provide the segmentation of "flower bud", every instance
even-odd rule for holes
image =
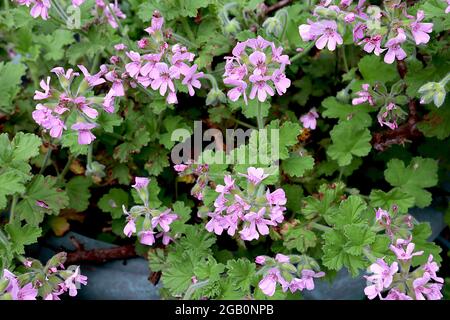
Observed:
[[[241,31],[241,28],[239,23],[234,17],[233,19],[227,22],[224,27],[224,30],[226,34],[233,35]]]
[[[430,103],[432,100],[438,109],[443,104],[445,100],[446,94],[445,86],[443,84],[436,82],[429,82],[422,86],[418,91],[421,95],[420,103],[425,104]]]
[[[224,93],[220,90],[217,88],[213,88],[208,92],[206,100],[206,105],[212,105],[214,106],[220,103],[225,103],[226,101],[226,97]]]
[[[338,92],[336,97],[340,102],[347,103],[349,100],[350,96],[347,89],[343,89],[342,90]]]
[[[96,161],[94,161],[87,165],[87,166],[85,174],[87,176],[95,176],[101,178],[106,176],[105,171],[104,173],[105,166]]]
[[[277,37],[281,36],[281,35],[283,31],[283,25],[281,21],[276,17],[268,17],[264,22],[262,26],[265,29],[266,33],[274,36]]]

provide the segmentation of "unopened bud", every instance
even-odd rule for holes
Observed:
[[[220,103],[225,103],[226,101],[226,97],[224,93],[220,90],[216,88],[212,88],[208,93],[206,99],[206,105],[212,105],[214,106]]]
[[[281,36],[281,35],[283,31],[283,25],[281,21],[276,17],[268,17],[264,22],[262,26],[265,29],[266,33],[274,36],[277,37]]]

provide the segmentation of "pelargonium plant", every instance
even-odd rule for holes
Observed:
[[[0,187],[0,300],[53,300],[92,297],[100,299],[149,298],[184,300],[348,299],[383,300],[436,300],[449,298],[448,249],[449,230],[448,221],[450,127],[448,34],[450,3],[445,0],[408,0],[222,1],[14,0],[0,3]],[[94,288],[105,287],[97,272],[111,273],[104,263],[132,258],[133,262],[120,267],[149,282],[138,283],[145,291],[106,290],[98,297]],[[131,277],[114,277],[118,287],[128,288]],[[135,263],[149,268],[134,268]]]

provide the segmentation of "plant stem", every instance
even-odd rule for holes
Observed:
[[[184,16],[181,20],[183,27],[185,31],[190,42],[195,42],[195,36],[190,26],[188,19],[185,17]]]
[[[263,129],[264,127],[264,120],[262,114],[261,102],[259,101],[258,100],[257,111],[257,121],[258,129]]]
[[[63,170],[60,174],[57,179],[58,181],[62,181],[69,170],[71,164],[74,158],[74,156],[73,155],[69,155],[67,162]]]
[[[38,174],[40,175],[43,174],[44,171],[47,165],[47,163],[50,158],[52,152],[52,148],[50,147],[49,147],[46,154],[45,154],[43,162],[42,162],[40,170]]]
[[[332,230],[332,228],[315,222],[311,222],[313,223],[310,223],[310,226],[315,229],[326,232]]]
[[[345,46],[342,46],[340,49],[344,65],[344,68],[347,73],[349,72],[349,67],[347,61],[345,49]]]
[[[364,254],[370,262],[375,262],[377,259],[370,251],[366,246],[364,249],[363,247],[363,252]]]
[[[190,299],[192,295],[195,291],[196,290],[205,286],[209,283],[209,280],[203,280],[205,281],[201,281],[194,284],[191,284],[189,288],[187,289],[185,294],[183,298],[183,300],[190,300]]]
[[[229,119],[233,121],[238,124],[251,129],[255,129],[255,127],[254,126],[242,121],[237,119],[234,117],[230,117],[227,119]]]
[[[9,222],[10,224],[14,219],[15,208],[18,200],[18,196],[17,195],[13,195],[12,200],[10,211]]]
[[[9,10],[9,0],[4,0],[4,6],[5,10]]]
[[[313,42],[312,42],[306,47],[305,47],[303,51],[298,53],[295,55],[290,59],[291,63],[299,59],[305,55],[314,47],[315,43]]]
[[[180,42],[192,49],[193,48],[197,48],[197,45],[191,41],[180,35],[176,33],[172,33],[172,37],[179,42]]]
[[[208,79],[210,82],[213,89],[218,89],[218,84],[216,79],[213,75],[209,74],[203,74],[203,78]]]

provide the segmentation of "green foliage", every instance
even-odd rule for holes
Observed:
[[[411,160],[408,166],[405,166],[404,162],[397,159],[393,159],[387,164],[387,168],[385,171],[385,178],[391,185],[398,188],[408,195],[414,197],[416,206],[423,208],[431,203],[431,193],[425,190],[425,188],[432,187],[436,185],[438,181],[437,172],[438,166],[435,160],[427,158],[416,157]]]
[[[14,109],[13,99],[15,98],[18,93],[20,89],[21,79],[24,75],[26,70],[26,66],[22,63],[4,62],[0,62],[0,86],[2,89],[2,94],[0,97],[0,111],[11,113]]]

